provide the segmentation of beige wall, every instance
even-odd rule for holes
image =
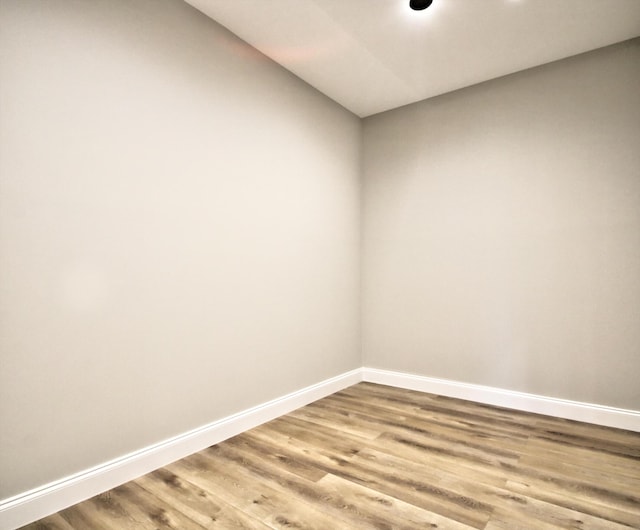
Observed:
[[[358,327],[358,279],[360,123],[357,118],[260,55],[188,5],[176,0],[1,0],[0,49],[0,499],[27,490],[360,366]]]
[[[640,410],[640,92],[640,45],[638,40],[491,82],[366,119],[362,136],[361,121],[248,47],[186,4],[172,0],[0,0],[0,498],[17,494],[361,365],[357,314],[361,303],[364,365]],[[363,290],[359,299],[359,175],[364,174]]]
[[[364,244],[363,341],[365,365],[617,407],[640,410],[640,40],[635,40],[364,119]]]

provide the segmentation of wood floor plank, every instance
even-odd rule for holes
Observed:
[[[356,458],[375,458],[377,464],[394,470],[398,474],[407,477],[420,477],[424,480],[439,484],[442,488],[446,488],[466,497],[492,506],[492,520],[496,513],[507,514],[511,513],[517,515],[515,519],[527,524],[529,528],[544,527],[545,524],[558,524],[558,520],[562,519],[565,524],[574,524],[574,510],[555,497],[555,502],[541,508],[543,512],[547,511],[556,513],[551,520],[556,522],[551,523],[537,513],[539,508],[534,509],[531,507],[541,506],[539,499],[529,498],[521,491],[515,492],[510,488],[511,484],[506,484],[502,487],[498,487],[471,480],[461,480],[459,476],[455,476],[455,469],[451,469],[447,472],[431,469],[424,466],[417,466],[411,462],[397,457],[391,457],[384,453],[374,453],[370,451],[362,451]],[[613,514],[610,508],[589,506],[588,512],[582,514],[590,521],[591,527],[601,527],[607,524],[613,528],[620,528],[624,524],[628,524],[637,519],[633,514],[618,512]],[[558,529],[566,526],[558,525]],[[583,504],[583,509],[588,506]]]
[[[234,473],[230,466],[225,465],[216,467],[203,453],[199,453],[165,467],[183,480],[187,480],[225,502],[234,508],[260,521],[266,518],[273,512],[287,507],[286,501],[280,495],[267,485],[255,481],[245,475]]]
[[[286,449],[292,454],[292,458],[309,459],[317,462],[326,472],[415,505],[423,509],[476,528],[482,528],[489,516],[491,508],[459,493],[443,488],[435,481],[431,482],[420,477],[415,477],[401,473],[397,473],[395,469],[381,465],[373,465],[368,461],[362,461],[357,458],[358,454],[350,455],[348,459],[340,452],[334,454],[322,443],[320,448],[307,441],[293,437],[288,440],[281,440],[280,451]],[[265,449],[258,445],[251,448],[251,441],[244,436],[242,444],[249,453],[259,454]],[[317,458],[318,452],[322,453],[323,458]]]
[[[328,451],[334,455],[338,455],[343,458],[347,458],[358,453],[367,443],[366,439],[356,437],[349,433],[344,433],[337,428],[320,425],[293,417],[285,416],[274,421],[274,428],[284,433],[288,436],[295,439],[307,442],[310,446],[314,446],[319,449]],[[268,424],[265,428],[269,428]]]
[[[74,530],[74,527],[69,524],[61,515],[56,513],[50,516],[40,520],[34,523],[29,524],[23,527],[26,530]]]
[[[611,506],[615,506],[631,512],[637,512],[640,521],[640,491],[625,491],[616,484],[609,482],[597,484],[562,475],[557,472],[542,471],[536,468],[519,464],[509,467],[509,474],[520,478],[519,482],[561,492],[577,499],[583,498],[591,502]]]
[[[325,477],[313,485],[285,470],[273,462],[259,458],[260,452],[247,443],[243,443],[208,449],[206,454],[215,454],[247,470],[254,475],[256,479],[277,483],[283,494],[297,498],[307,503],[322,505],[324,510],[339,520],[349,528],[375,528],[386,529],[405,528],[417,528],[408,518],[406,525],[401,522],[406,518],[405,514],[393,514],[380,506],[389,497],[377,492],[378,501],[370,497],[368,502],[364,502],[365,497],[355,495],[352,490],[347,489],[336,490],[334,481]],[[350,475],[348,479],[342,479],[343,483],[351,483],[354,489],[358,484],[351,479]],[[436,514],[428,514],[426,510],[419,510],[427,518],[433,519]],[[465,526],[452,521],[451,527],[463,528]],[[473,528],[480,528],[485,524],[486,518],[481,524]],[[418,507],[412,506],[413,510],[418,511]],[[408,507],[409,503],[399,503]]]
[[[256,458],[264,458],[276,463],[291,473],[314,482],[346,464],[353,455],[345,455],[331,451],[331,450],[305,444],[292,437],[288,437],[264,430],[260,430],[255,432],[249,433],[241,439],[233,440],[230,445],[243,448],[246,452],[250,452]],[[311,476],[307,473],[300,473],[300,469],[304,469],[312,466],[315,468],[315,473]]]
[[[613,524],[625,525],[631,528],[640,528],[640,518],[638,514],[629,511],[617,505],[608,505],[586,498],[573,495],[569,492],[561,490],[542,484],[528,484],[520,482],[510,482],[507,483],[507,488],[516,494],[522,495],[545,502],[554,506],[560,507],[579,512]]]
[[[189,458],[170,466],[177,473],[190,477],[191,481],[225,499],[228,503],[245,512],[272,528],[299,528],[319,529],[336,527],[340,522],[324,512],[322,508],[295,498],[279,484],[272,481],[268,486],[266,481],[256,479],[248,467],[220,455],[215,450],[202,452]]]
[[[262,526],[257,520],[217,498],[206,490],[198,487],[186,480],[179,477],[166,469],[160,469],[135,480],[135,483],[139,485],[152,495],[163,501],[177,511],[182,513],[205,528],[253,529]]]
[[[600,470],[608,474],[625,475],[631,478],[636,478],[640,476],[640,461],[633,458],[626,458],[620,455],[614,455],[583,447],[569,447],[546,440],[542,440],[538,438],[531,438],[525,447],[523,452],[528,455],[545,455],[553,458],[560,462],[572,463],[576,465],[585,466],[595,470]]]
[[[501,435],[514,439],[527,439],[535,427],[531,425],[531,418],[525,417],[527,421],[520,421],[520,418],[514,418],[510,421],[501,420],[501,416],[487,416],[483,408],[479,415],[457,403],[449,405],[444,405],[436,400],[431,403],[420,406],[416,403],[412,403],[406,398],[386,401],[381,398],[358,400],[356,396],[343,391],[327,398],[333,403],[351,409],[371,412],[376,411],[379,415],[388,419],[393,418],[397,421],[410,423],[428,428],[434,425],[446,425],[453,428],[479,431],[485,435]]]
[[[256,483],[267,482],[271,484],[273,492],[268,496],[276,500],[280,509],[267,515],[266,519],[277,528],[286,527],[313,528],[339,528],[343,523],[342,512],[337,514],[335,510],[327,509],[327,500],[322,490],[315,487],[314,483],[296,475],[274,462],[269,462],[252,453],[237,446],[226,446],[224,448],[212,447],[202,455],[216,463],[217,469],[224,465],[225,471],[229,472],[239,479]]]
[[[62,517],[66,521],[75,529],[90,528],[98,530],[109,530],[114,528],[112,520],[114,514],[122,518],[126,517],[126,513],[124,509],[118,510],[119,504],[113,502],[113,496],[111,490],[86,501],[73,506],[59,512]]]
[[[304,407],[289,414],[290,417],[299,419],[321,425],[329,426],[335,428],[338,426],[342,432],[347,433],[367,439],[375,439],[380,433],[381,426],[372,422],[356,416],[350,411],[348,411],[326,407]]]
[[[608,442],[615,442],[629,446],[635,446],[637,449],[638,441],[638,437],[636,432],[627,430],[592,424],[575,421],[562,418],[557,418],[546,416],[540,416],[536,423],[540,432],[553,431],[559,434],[566,433],[570,433]]]
[[[229,529],[388,529],[449,528],[456,530],[556,529],[619,530],[640,529],[640,433],[593,425],[371,383],[360,383],[65,510],[24,527],[30,530]]]
[[[204,527],[188,517],[175,508],[150,493],[133,481],[113,489],[112,494],[127,514],[127,518],[118,518],[114,528],[163,529],[202,530]]]
[[[629,530],[629,526],[588,515],[584,513],[558,506],[554,504],[541,501],[526,496],[510,495],[501,506],[496,506],[490,521],[484,529],[494,529],[510,530],[514,528],[539,529],[551,530],[556,529],[611,530]]]
[[[542,454],[537,453],[533,454],[526,454],[521,457],[519,463],[525,466],[532,467],[548,473],[556,473],[568,477],[596,484],[605,483],[612,480],[623,491],[627,491],[636,492],[640,491],[640,473],[634,472],[632,468],[627,467],[620,472],[616,470],[610,470],[605,471],[595,466],[589,465],[589,462],[578,464],[562,460],[556,456],[548,453]]]
[[[347,396],[358,401],[364,400],[359,396],[365,396],[367,401],[374,400],[382,406],[410,411],[421,411],[425,413],[433,412],[441,414],[445,417],[455,416],[483,422],[497,424],[501,422],[515,429],[531,429],[531,423],[539,420],[539,415],[479,403],[392,387],[364,383],[362,389],[358,388],[354,391],[352,387],[335,394],[329,397],[339,399]]]
[[[327,472],[327,466],[336,458],[331,451],[324,451],[320,448],[314,452],[312,459],[307,455],[301,455],[290,452],[290,445],[296,442],[294,438],[282,434],[278,431],[270,431],[268,426],[263,426],[246,433],[242,436],[229,441],[229,445],[249,445],[255,451],[257,456],[271,460],[281,465],[290,472],[313,482],[322,478]],[[349,453],[340,456],[339,458],[349,458],[353,455]]]
[[[424,440],[429,440],[438,445],[452,448],[458,446],[503,456],[511,455],[512,458],[519,458],[524,444],[528,441],[528,436],[507,434],[496,434],[487,429],[470,429],[466,427],[462,429],[457,425],[448,425],[441,422],[427,421],[414,415],[404,415],[400,417],[391,414],[386,410],[374,410],[363,408],[354,412],[352,406],[349,412],[351,421],[357,421],[368,426],[371,433],[376,427],[379,434],[386,432],[391,434],[417,436]],[[335,416],[330,405],[323,409],[326,419],[342,430],[343,424],[340,416]],[[329,401],[324,399],[320,403]]]
[[[348,507],[355,517],[355,522],[367,521],[366,517],[362,517],[363,512],[377,515],[377,519],[372,522],[382,521],[393,529],[400,529],[413,530],[417,528],[448,528],[454,530],[469,530],[473,527],[452,520],[398,499],[394,497],[344,479],[328,473],[319,482],[326,492],[337,498]]]

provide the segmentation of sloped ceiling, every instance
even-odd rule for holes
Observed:
[[[301,78],[360,117],[367,116],[494,78],[640,36],[640,0],[435,0],[429,9],[417,12],[408,8],[408,0],[186,0],[186,1]]]

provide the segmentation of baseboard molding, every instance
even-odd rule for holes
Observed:
[[[431,393],[520,410],[640,432],[640,412],[541,396],[496,388],[398,372],[364,367],[340,375],[211,423],[202,427],[35,489],[0,502],[0,530],[12,530],[56,512],[229,438],[359,382],[364,381]]]
[[[356,369],[211,423],[202,427],[94,467],[84,471],[5,500],[0,501],[0,530],[11,530],[52,514],[152,471],[294,410],[357,383],[362,380],[362,369]]]
[[[364,381],[452,397],[534,413],[640,432],[640,411],[621,409],[611,407],[547,397],[497,388],[391,371],[366,367],[362,369]]]

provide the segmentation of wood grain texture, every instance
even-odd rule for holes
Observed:
[[[407,529],[434,528],[499,530],[508,529],[597,529],[620,530],[640,527],[640,434],[369,383],[360,383],[91,499],[23,528],[48,530],[125,529],[285,529]]]

